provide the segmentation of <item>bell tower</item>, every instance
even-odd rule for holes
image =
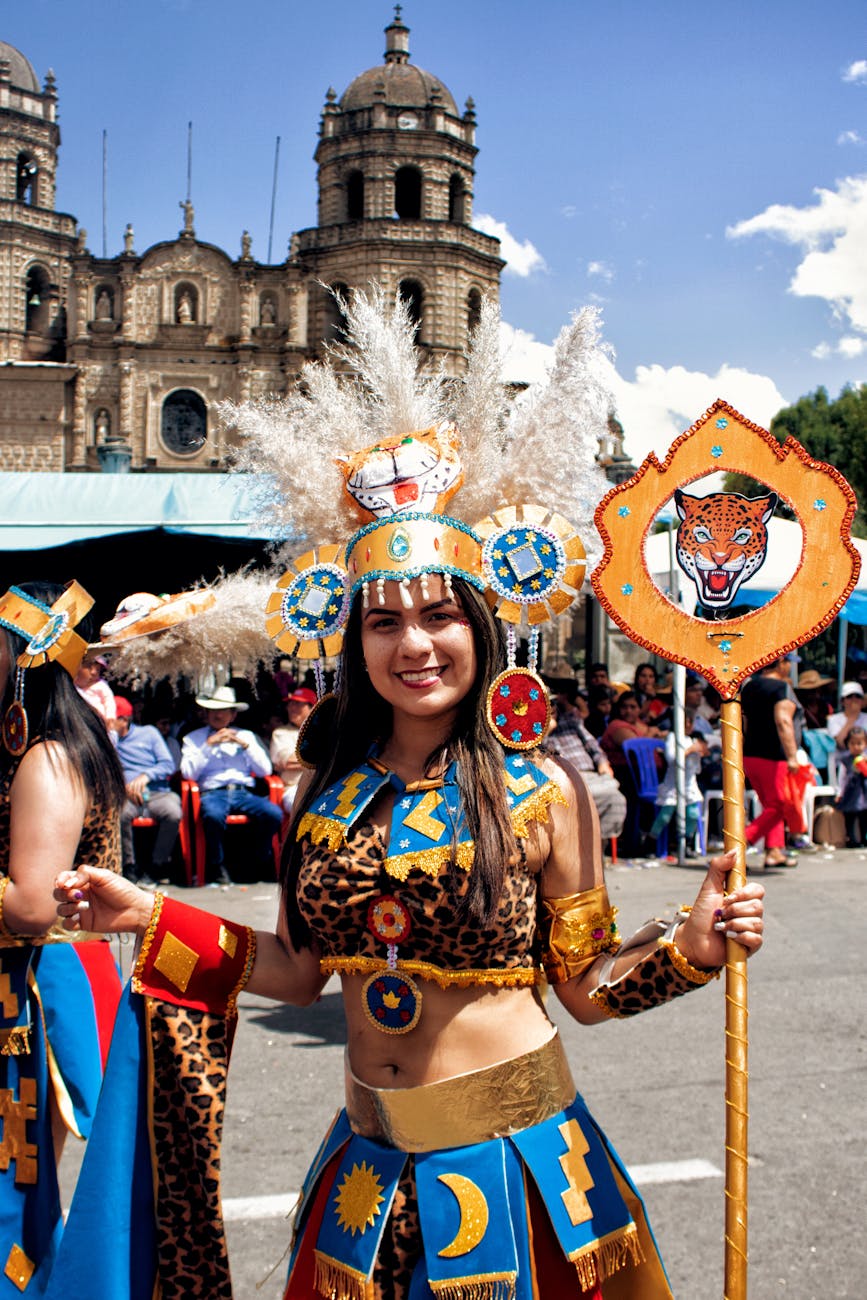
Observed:
[[[57,122],[57,98],[53,73],[48,72],[42,90],[30,62],[15,47],[0,41],[0,273],[0,360],[63,361],[65,349],[65,302],[70,273],[70,257],[74,249],[76,224],[73,217],[55,212],[56,174],[60,132]]]
[[[308,338],[339,337],[341,322],[333,301],[316,281],[344,290],[378,280],[389,295],[398,292],[409,304],[420,344],[455,374],[484,295],[498,297],[502,261],[497,240],[472,228],[476,120],[473,101],[467,98],[463,114],[443,82],[410,62],[409,33],[397,4],[394,18],[385,31],[384,62],[358,75],[339,99],[332,88],[326,95],[315,156],[318,166],[318,225],[295,235],[292,248],[310,278]]]

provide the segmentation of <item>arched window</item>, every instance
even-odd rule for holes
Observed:
[[[47,334],[50,320],[49,311],[49,292],[51,284],[47,270],[39,265],[33,265],[28,272],[25,284],[25,307],[26,331]]]
[[[400,298],[407,304],[410,317],[415,326],[415,336],[418,341],[423,320],[424,292],[422,285],[418,281],[408,279],[400,282],[399,287]]]
[[[465,189],[463,177],[459,173],[455,173],[450,176],[449,187],[449,222],[464,223],[466,219],[465,212]]]
[[[467,321],[468,333],[472,333],[479,325],[481,316],[481,308],[482,298],[479,290],[474,288],[469,291],[467,299]]]
[[[349,298],[350,290],[346,284],[341,282],[335,282],[325,294],[324,321],[323,339],[327,342],[345,342],[347,321],[345,315],[335,294],[339,295],[340,299],[345,301]]]
[[[195,285],[182,281],[175,286],[174,295],[174,323],[189,324],[195,323],[199,320],[198,301],[198,291]]]
[[[194,454],[200,450],[207,438],[207,408],[201,396],[196,391],[180,389],[173,392],[163,402],[161,417],[161,438],[168,451],[178,456]]]
[[[394,203],[395,214],[399,219],[410,220],[417,220],[421,218],[422,212],[422,173],[418,168],[411,166],[405,166],[396,171],[394,181],[395,188]]]
[[[37,183],[39,168],[34,156],[27,152],[20,152],[17,158],[16,179],[16,201],[36,207],[38,194]]]
[[[363,220],[365,215],[364,202],[365,179],[363,173],[359,170],[355,170],[349,173],[346,183],[346,216],[348,221]]]

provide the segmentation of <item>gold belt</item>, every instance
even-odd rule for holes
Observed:
[[[379,1089],[368,1086],[355,1077],[346,1061],[346,1110],[353,1132],[411,1153],[471,1145],[532,1127],[569,1106],[577,1093],[557,1029],[545,1044],[519,1057],[441,1081],[409,1088]]]

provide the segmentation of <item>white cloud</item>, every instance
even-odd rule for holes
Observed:
[[[867,84],[867,60],[862,59],[852,62],[846,69],[842,75],[843,82],[847,82],[862,83]]]
[[[678,366],[669,367],[653,364],[637,366],[633,380],[619,374],[613,360],[601,359],[602,381],[611,393],[617,414],[623,426],[625,451],[638,466],[652,450],[663,458],[674,439],[691,426],[717,398],[722,398],[752,422],[766,428],[775,414],[788,403],[769,377],[724,364],[712,375]],[[530,333],[503,322],[501,326],[502,374],[505,381],[533,383],[546,378],[553,358],[553,345],[542,343]]]
[[[505,269],[506,273],[512,273],[525,278],[536,271],[546,270],[545,260],[529,239],[520,243],[511,233],[506,224],[487,214],[477,214],[474,219],[475,228],[501,241],[501,253],[507,264]]]
[[[865,142],[857,130],[851,129],[842,132],[838,135],[836,143],[839,145],[845,145],[849,144],[860,145]]]
[[[614,270],[610,263],[599,260],[596,260],[587,262],[586,272],[589,277],[598,277],[610,283],[614,278]]]
[[[725,364],[713,375],[688,370],[682,366],[664,367],[658,363],[638,366],[633,379],[629,380],[620,375],[612,363],[607,381],[615,401],[618,417],[623,425],[625,451],[638,466],[651,450],[661,457],[665,455],[674,439],[691,426],[717,398],[722,398],[752,422],[767,428],[773,416],[787,403],[771,378]]]
[[[836,315],[853,329],[867,332],[867,182],[867,174],[838,180],[836,190],[816,188],[817,203],[807,208],[776,204],[757,215],[728,228],[728,238],[739,238],[756,234],[766,234],[801,248],[805,255],[794,272],[788,289],[793,295],[819,297],[830,303]]]
[[[500,328],[501,374],[504,382],[532,384],[544,380],[547,376],[553,361],[554,349],[552,344],[541,343],[532,333],[511,325],[505,321],[501,321]]]

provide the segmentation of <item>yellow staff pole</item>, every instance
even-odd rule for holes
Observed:
[[[747,1300],[747,1251],[748,1063],[748,1018],[746,950],[730,938],[726,943],[726,1013],[725,1034],[726,1056],[725,1265],[724,1300]],[[742,717],[740,700],[722,702],[721,723],[723,785],[723,830],[725,851],[736,849],[736,859],[727,881],[729,891],[745,883],[746,867]]]

